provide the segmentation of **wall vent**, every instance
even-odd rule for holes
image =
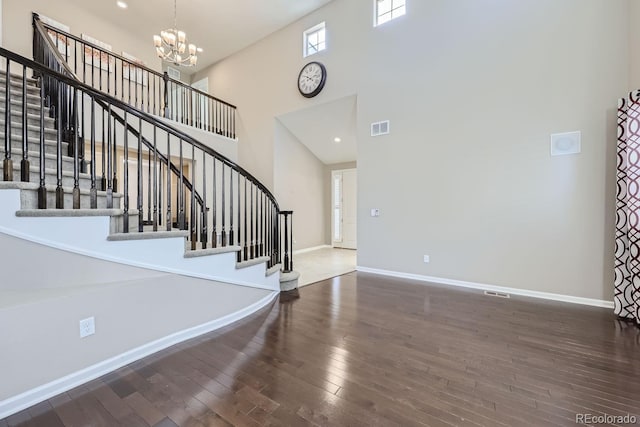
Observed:
[[[181,78],[181,73],[178,69],[168,66],[167,69],[167,73],[169,77],[176,80],[180,80]]]
[[[510,294],[497,292],[493,291],[484,291],[485,296],[489,296],[501,298],[510,298]]]
[[[388,120],[384,121],[371,123],[371,136],[374,136],[372,137],[388,134],[390,133],[390,123]]]

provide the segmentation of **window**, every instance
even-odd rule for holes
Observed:
[[[325,23],[323,22],[305,31],[303,35],[303,56],[306,57],[317,53],[326,49],[326,42]]]
[[[374,7],[375,11],[374,18],[374,26],[378,26],[398,17],[405,15],[406,11],[405,0],[374,0]]]

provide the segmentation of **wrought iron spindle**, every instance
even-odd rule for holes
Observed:
[[[244,254],[243,259],[247,261],[249,255],[248,250],[248,237],[247,218],[248,214],[247,209],[247,178],[245,175],[244,180],[244,226],[243,230],[244,238],[244,248],[243,250]]]
[[[57,183],[56,190],[56,209],[64,209],[64,192],[62,184],[62,126],[58,125],[56,136],[57,153],[56,156],[56,164],[57,168],[56,173],[56,179]],[[58,96],[57,98],[56,121],[59,125],[61,123],[62,97]],[[62,87],[63,83],[57,82],[59,95],[62,91]]]
[[[252,260],[255,256],[255,251],[254,228],[254,184],[255,183],[251,182],[250,187],[251,191],[250,196],[250,257]]]
[[[73,209],[80,209],[80,199],[79,176],[79,171],[80,167],[79,162],[79,134],[78,129],[79,125],[78,108],[78,89],[74,87],[73,98],[73,121],[74,119],[73,127],[74,131],[72,135],[73,139],[73,182],[73,191],[72,195],[73,201]]]
[[[95,98],[91,97],[91,124],[90,122],[91,130],[91,138],[90,142],[91,158],[91,177],[90,200],[90,209],[97,209],[97,199],[96,176],[96,137],[95,114]]]
[[[153,185],[152,189],[153,195],[153,230],[154,232],[158,231],[158,176],[157,165],[158,161],[157,142],[157,128],[158,127],[154,126],[153,131]],[[149,161],[152,162],[151,155]]]
[[[144,223],[143,218],[144,218],[143,201],[143,189],[142,152],[142,118],[139,116],[138,135],[137,158],[137,198],[138,220],[138,231],[143,232]]]
[[[226,187],[225,182],[225,177],[226,171],[224,162],[222,163],[221,186],[222,193],[221,204],[221,222],[222,242],[222,246],[225,247],[227,246],[227,237],[225,223],[226,213],[225,204],[226,200],[225,187]]]
[[[107,190],[106,188],[107,196],[107,208],[109,209],[113,208],[113,169],[112,146],[113,141],[112,138],[112,124],[111,116],[112,118],[111,103],[108,106],[108,111],[107,148],[107,160],[106,158],[107,166]]]
[[[212,247],[216,248],[218,244],[217,233],[217,176],[216,165],[217,161],[214,157],[213,164],[213,197],[212,201],[213,217],[212,223],[213,227],[212,234]]]
[[[22,137],[22,149],[21,172],[21,182],[29,182],[30,170],[30,164],[28,156],[28,119],[27,104],[28,104],[27,97],[27,75],[26,77],[27,67],[23,65],[22,82],[22,124],[23,128]],[[41,133],[45,131],[41,128]]]
[[[40,124],[39,147],[40,156],[39,171],[38,205],[38,209],[47,209],[46,173],[45,166],[45,161],[46,157],[45,154],[46,150],[45,145],[45,131],[44,103],[45,93],[43,79],[41,75],[39,79],[40,93]],[[5,138],[9,138],[9,135],[5,135]]]
[[[184,169],[183,146],[183,142],[181,138],[179,141],[179,181],[178,185],[179,193],[178,225],[180,230],[186,230],[185,218],[184,187]]]
[[[191,197],[190,208],[190,231],[191,249],[194,250],[196,249],[197,240],[196,209],[196,203],[194,187],[195,181],[195,147],[196,146],[192,145],[191,162],[191,181],[192,187],[190,193]]]
[[[12,149],[12,140],[11,117],[11,106],[10,69],[11,61],[7,58],[5,81],[5,157],[3,163],[3,181],[13,181],[13,172]]]
[[[171,134],[167,133],[167,166],[166,164],[167,172],[166,180],[167,182],[167,195],[166,200],[167,200],[166,223],[166,230],[171,232],[172,226],[172,222],[171,199],[171,153],[171,140],[170,135]]]
[[[124,180],[123,185],[123,207],[124,211],[123,222],[123,233],[129,233],[129,161],[129,154],[128,131],[126,125],[128,121],[127,111],[125,109],[124,114],[124,121],[125,125],[124,130],[123,147],[124,151],[123,174],[124,174],[123,179]]]
[[[206,249],[208,241],[208,217],[207,194],[207,180],[206,175],[207,167],[206,154],[203,150],[202,155],[202,197],[203,199],[201,216],[202,214],[201,223],[202,227],[200,237],[201,235],[202,249]]]

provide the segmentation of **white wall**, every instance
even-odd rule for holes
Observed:
[[[359,264],[367,267],[599,299],[612,298],[615,114],[617,98],[625,94],[630,80],[628,0],[472,0],[430,0],[409,2],[407,16],[374,29],[371,0],[337,0],[196,76],[208,76],[213,92],[239,106],[240,128],[239,161],[270,185],[274,172],[273,118],[281,114],[357,92],[358,101]],[[319,60],[328,67],[328,81],[323,93],[309,101],[298,94],[295,83],[300,67],[308,60]],[[326,20],[328,51],[304,60],[300,53],[301,31]],[[550,133],[582,130],[582,155],[550,158]],[[392,134],[378,139],[369,137],[369,123],[390,118]],[[381,216],[373,219],[366,214],[372,206],[381,209]],[[423,254],[431,255],[431,264],[423,264]]]
[[[122,362],[129,363],[132,355],[145,356],[143,348],[161,350],[148,344],[158,340],[171,341],[172,335],[185,330],[222,319],[256,303],[274,293],[267,291],[172,275],[165,275],[154,279],[124,281],[73,289],[58,295],[46,295],[40,298],[30,297],[28,301],[14,305],[0,307],[0,324],[13,326],[0,328],[0,340],[3,344],[3,350],[0,354],[0,415],[15,408],[13,401],[38,397],[40,392],[32,389],[48,384],[44,389],[56,391],[55,380],[59,387],[74,379],[88,381],[86,369],[97,372],[103,368],[115,369],[117,362],[109,359],[120,356]],[[95,320],[96,334],[83,339],[79,338],[79,320],[94,316]],[[102,368],[94,366],[102,364]]]
[[[283,125],[277,119],[275,123],[274,150],[274,182],[275,196],[282,210],[294,210],[293,223],[293,237],[294,241],[293,250],[297,250],[320,246],[325,244],[325,231],[328,225],[326,214],[324,195],[325,187],[330,183],[324,179],[324,164]]]

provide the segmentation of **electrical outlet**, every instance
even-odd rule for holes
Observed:
[[[370,212],[371,217],[379,217],[380,215],[380,210],[377,208],[372,208]]]
[[[423,261],[425,262],[423,263],[428,263],[430,262],[430,258],[429,255],[424,255]]]
[[[80,338],[82,338],[95,334],[95,321],[94,317],[90,317],[82,320],[80,320],[79,324]]]

